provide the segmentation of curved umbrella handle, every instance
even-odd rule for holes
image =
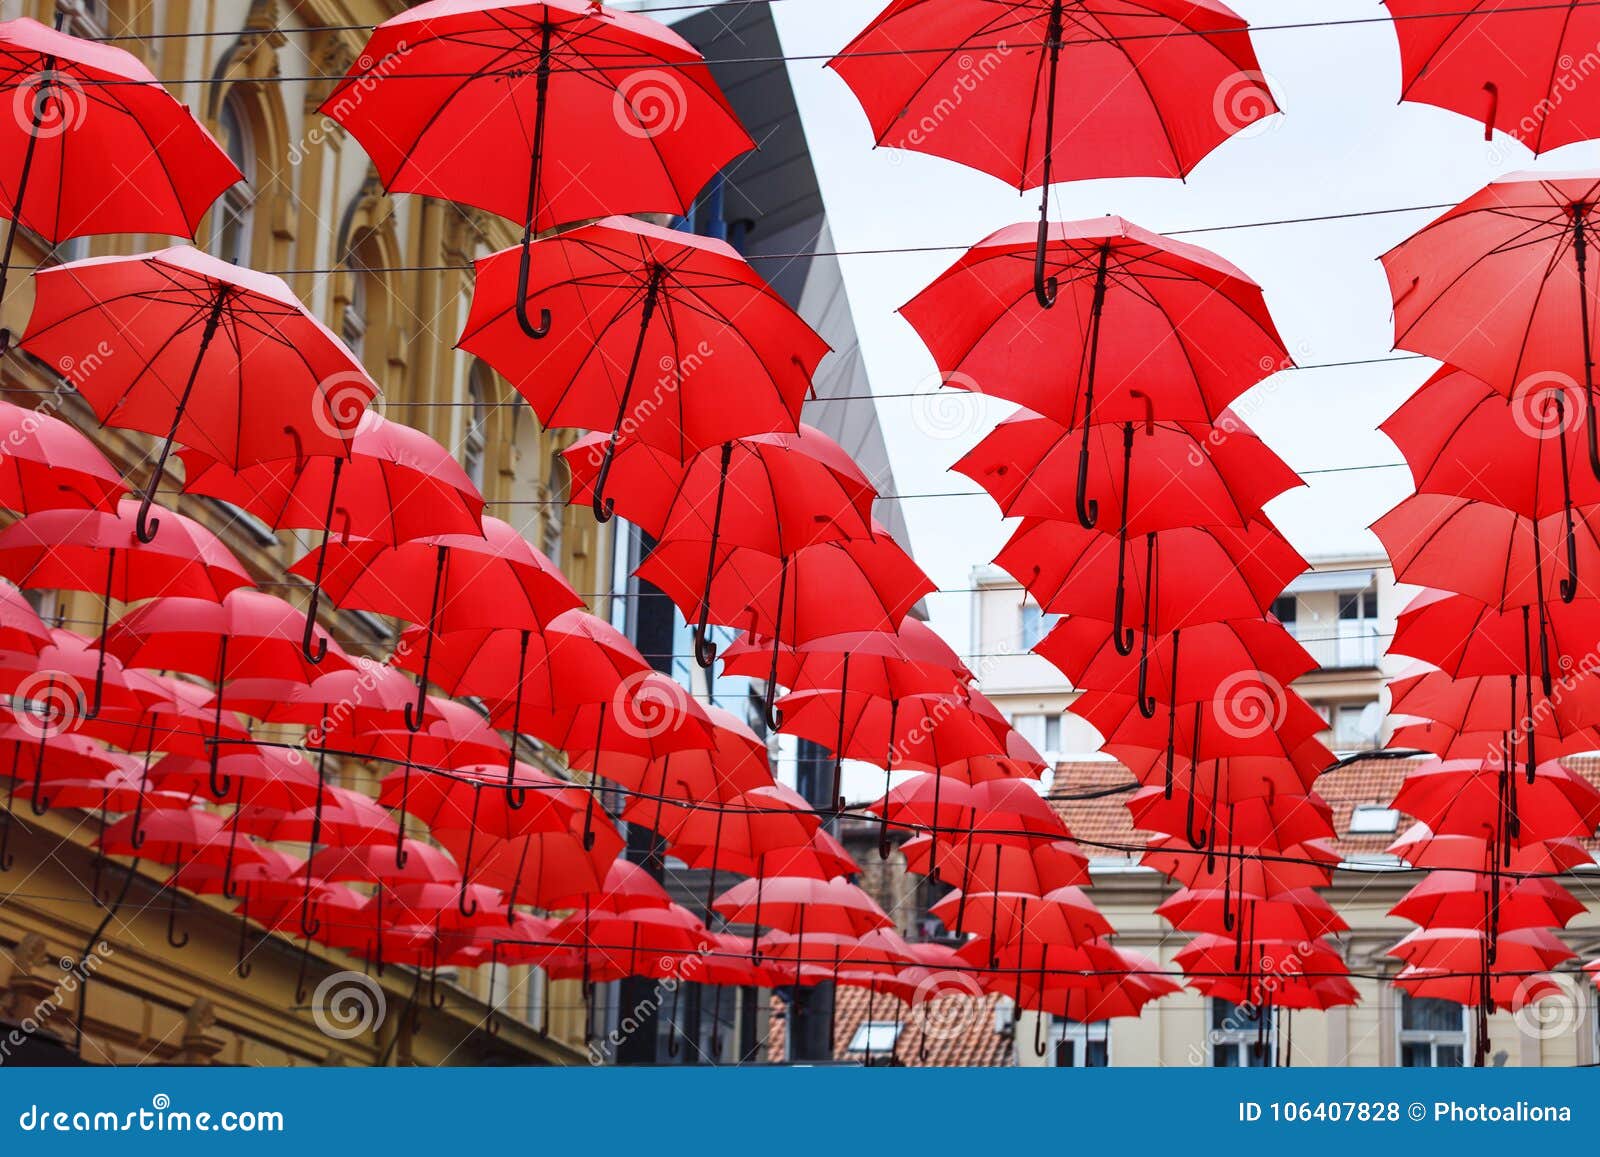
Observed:
[[[1048,1040],[1044,1033],[1047,1014],[1041,1010],[1036,1012],[1033,1045],[1035,1058],[1044,1058],[1048,1053]]]
[[[692,631],[694,651],[697,663],[703,669],[712,668],[718,654],[718,645],[708,637],[709,626],[704,617],[705,612],[703,607],[701,621],[692,627]]]
[[[595,480],[591,505],[595,518],[602,523],[609,522],[614,515],[615,502],[604,494],[615,452],[617,440],[617,435],[614,430],[607,442],[600,467]]]
[[[426,702],[433,644],[438,627],[439,606],[449,547],[440,544],[436,552],[436,566],[422,666],[417,681],[417,697],[415,701],[406,703],[404,711],[404,721],[408,730],[414,733],[421,731],[425,720]]]
[[[176,923],[176,919],[178,908],[178,896],[174,891],[168,909],[168,917],[166,929],[166,941],[174,950],[181,950],[190,942],[190,934],[185,930],[179,938]]]
[[[541,308],[538,325],[532,322],[529,315],[527,302],[531,260],[531,223],[530,228],[524,235],[520,251],[515,311],[518,326],[527,337],[537,340],[545,338],[550,333],[552,325],[552,314],[548,308]]]
[[[1075,502],[1077,518],[1084,529],[1093,529],[1098,522],[1099,510],[1098,501],[1087,496],[1087,489],[1090,460],[1089,439],[1089,424],[1085,421],[1083,441],[1078,460]]]
[[[8,807],[0,816],[0,873],[5,873],[10,871],[14,864],[14,856],[9,849],[9,844],[13,819]]]
[[[1048,187],[1041,200],[1041,211],[1034,260],[1034,278],[1033,287],[1035,298],[1042,309],[1052,309],[1058,297],[1059,284],[1056,276],[1047,276],[1045,272],[1049,227],[1047,212],[1048,208]]]

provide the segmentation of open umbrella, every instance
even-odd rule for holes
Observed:
[[[539,629],[558,615],[583,604],[555,564],[504,521],[485,516],[481,534],[439,533],[395,544],[368,539],[330,541],[292,565],[289,572],[303,577],[319,573],[330,600],[340,607],[395,616],[426,627],[416,702],[405,712],[405,722],[412,731],[421,729],[434,642],[442,634],[458,630],[495,627]]]
[[[390,18],[374,30],[361,56],[320,107],[359,140],[390,192],[422,193],[486,209],[523,225],[517,296],[519,327],[531,338],[549,333],[549,317],[534,325],[526,310],[531,238],[539,231],[612,213],[687,213],[707,179],[752,145],[698,53],[678,35],[651,18],[581,0],[433,0]]]
[[[1216,0],[894,0],[828,64],[845,80],[868,114],[876,143],[942,156],[990,173],[1023,190],[1042,185],[1038,247],[1044,247],[1051,181],[1121,176],[1184,177],[1202,158],[1234,133],[1278,110],[1256,61],[1245,20]],[[1055,291],[1040,273],[1040,301],[1047,306]],[[1197,109],[1214,106],[1226,96],[1226,114],[1198,115]]]
[[[532,248],[541,259],[538,280],[530,289],[525,272],[517,282],[518,251],[510,250],[479,260],[472,307],[459,345],[501,371],[547,425],[608,431],[589,490],[596,518],[608,519],[615,504],[604,497],[611,466],[624,434],[683,459],[749,434],[795,432],[813,372],[829,347],[726,242],[619,216],[587,225],[535,243]],[[527,303],[568,319],[566,330],[549,345],[531,347],[520,320]],[[641,366],[659,375],[649,393],[637,396]]]
[[[5,449],[3,466],[0,470],[0,505],[24,515],[50,509],[73,508],[110,509],[127,489],[120,476],[101,451],[81,432],[42,408],[28,408],[0,400],[0,443]]]
[[[156,597],[185,596],[218,601],[235,589],[252,586],[253,581],[229,549],[208,529],[191,519],[171,512],[168,533],[145,542],[137,533],[138,504],[126,498],[117,503],[115,514],[98,509],[48,510],[25,517],[0,532],[0,569],[27,588],[70,589],[100,593],[102,605],[101,634],[108,629],[112,601],[128,603]],[[103,662],[94,680],[94,693],[86,712],[91,719],[100,711],[104,671]]]
[[[138,58],[115,45],[80,39],[23,17],[0,24],[0,97],[13,109],[0,150],[0,213],[12,220],[0,264],[0,298],[3,294],[19,226],[27,228],[53,246],[68,238],[96,234],[149,232],[193,236],[205,212],[223,191],[242,179],[242,174],[184,104],[172,96]],[[0,337],[0,354],[10,345],[9,330]]]
[[[305,308],[280,278],[234,266],[185,245],[137,256],[92,258],[40,270],[35,276],[37,292],[23,347],[69,377],[103,423],[163,437],[162,448],[141,500],[138,524],[140,541],[151,542],[159,522],[148,515],[174,442],[180,442],[234,468],[253,462],[312,454],[345,455],[358,420],[377,388],[345,345]],[[92,375],[69,373],[88,350],[109,349]]]
[[[480,532],[484,500],[457,460],[423,432],[389,421],[371,409],[362,411],[346,454],[306,455],[249,464],[233,471],[196,449],[179,452],[185,466],[185,491],[216,498],[243,508],[277,529],[321,530],[323,547],[336,529],[342,539],[359,538],[392,544],[443,533],[476,534]],[[318,662],[325,652],[313,651],[309,632],[317,616],[321,573],[314,574],[307,612],[307,656]]]
[[[901,310],[931,351],[946,383],[1006,398],[1081,434],[1074,504],[1079,522],[1086,528],[1096,525],[1099,510],[1088,494],[1092,425],[1108,422],[1144,422],[1152,417],[1214,423],[1228,404],[1268,374],[1292,364],[1257,285],[1232,265],[1198,246],[1161,237],[1115,216],[1102,219],[1040,226],[1037,268],[1031,275],[1026,260],[1036,246],[1028,225],[1009,226],[980,242]],[[1053,301],[1058,288],[1070,297],[1072,307],[1042,312],[1046,297]]]

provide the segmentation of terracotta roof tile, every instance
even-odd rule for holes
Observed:
[[[940,1012],[927,1022],[921,1009],[908,1015],[901,1001],[881,993],[870,998],[872,1021],[899,1021],[902,1026],[892,1050],[873,1054],[872,1064],[913,1067],[1011,1067],[1015,1062],[1011,1034],[995,1032],[996,1009],[1005,998],[989,993],[967,999],[963,996],[944,997]],[[834,1057],[836,1061],[866,1064],[866,1055],[848,1052],[857,1029],[868,1020],[869,993],[865,988],[842,986],[835,989],[837,1004],[834,1023]],[[773,1021],[768,1040],[768,1061],[774,1064],[783,1062],[786,1030],[782,1003],[775,995],[772,1000]]]

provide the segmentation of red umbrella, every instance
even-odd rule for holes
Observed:
[[[148,516],[173,443],[179,441],[235,469],[250,462],[315,454],[348,454],[350,435],[377,388],[344,344],[307,311],[281,279],[228,264],[187,246],[130,257],[91,258],[37,271],[36,298],[22,346],[72,380],[103,423],[164,437],[162,448],[140,504],[139,539],[150,542],[159,523]],[[87,350],[110,349],[91,375],[70,372]]]
[[[580,891],[553,901],[549,906],[558,909],[585,909],[590,911],[619,913],[644,908],[666,908],[673,904],[671,897],[657,880],[641,866],[626,860],[618,860],[612,863],[599,889]]]
[[[956,652],[927,624],[908,615],[895,631],[857,631],[816,638],[793,646],[779,645],[779,665],[776,682],[792,690],[862,690],[885,697],[930,693],[957,693],[974,678]],[[764,679],[769,672],[771,640],[743,634],[722,652],[725,674]]]
[[[1348,925],[1325,898],[1311,888],[1298,888],[1276,893],[1269,897],[1246,892],[1233,893],[1229,889],[1184,887],[1166,898],[1155,910],[1156,915],[1163,917],[1179,930],[1217,932],[1248,927],[1252,935],[1262,938],[1287,940],[1314,939],[1333,933],[1348,931]]]
[[[1464,596],[1425,590],[1399,615],[1390,651],[1428,661],[1456,676],[1507,675],[1522,679],[1523,703],[1521,715],[1515,714],[1515,690],[1510,690],[1505,701],[1507,715],[1501,720],[1512,745],[1520,732],[1525,742],[1530,777],[1536,759],[1537,733],[1534,710],[1534,680],[1537,672],[1546,699],[1556,692],[1555,668],[1561,669],[1563,695],[1569,682],[1577,682],[1569,673],[1573,656],[1586,654],[1600,630],[1600,603],[1587,599],[1570,604],[1540,605],[1537,615],[1529,606],[1500,610]]]
[[[1425,824],[1415,823],[1385,850],[1416,867],[1451,870],[1488,871],[1494,868],[1497,851],[1494,841],[1471,835],[1441,835],[1433,833]],[[1511,874],[1563,874],[1580,867],[1587,868],[1594,864],[1594,858],[1577,838],[1569,837],[1529,843],[1511,850],[1503,866]]]
[[[842,879],[822,880],[804,877],[771,877],[743,880],[717,897],[712,907],[732,924],[749,924],[806,934],[824,932],[855,937],[879,928],[891,927],[892,922],[875,901],[857,886]]]
[[[1565,425],[1565,407],[1584,408],[1591,470],[1600,478],[1600,433],[1595,412],[1591,319],[1598,300],[1588,272],[1589,247],[1598,239],[1590,212],[1600,200],[1600,176],[1517,174],[1483,188],[1382,257],[1395,301],[1396,345],[1456,365],[1512,399],[1554,409],[1557,426]]]
[[[1042,185],[1039,233],[1043,249],[1051,181],[1127,176],[1185,177],[1200,160],[1235,132],[1278,110],[1254,55],[1245,21],[1217,0],[1112,0],[1092,5],[1081,0],[1000,0],[894,0],[831,63],[867,111],[876,143],[939,155],[990,173],[1023,190]],[[1040,300],[1054,298],[1053,288],[1040,273]],[[1209,116],[1198,114],[1202,106],[1218,109]]]
[[[24,18],[0,23],[0,93],[13,110],[0,153],[7,159],[0,171],[0,211],[13,222],[0,261],[0,297],[4,291],[19,223],[53,246],[68,238],[94,234],[151,232],[193,236],[207,209],[224,190],[244,178],[185,105],[171,96],[140,60],[121,48],[74,37]],[[10,345],[9,331],[0,340],[0,354]]]
[[[547,425],[610,431],[590,487],[593,512],[603,522],[615,506],[603,496],[617,446],[626,434],[680,459],[747,435],[795,431],[814,369],[830,348],[726,242],[616,216],[533,244],[549,271],[529,290],[526,251],[508,250],[477,261],[477,287],[460,346],[503,372]],[[521,322],[528,302],[539,305],[545,329],[552,314],[571,319],[571,329],[549,347],[530,347]],[[656,367],[660,375],[649,396],[635,398],[641,366]]]
[[[1272,321],[1259,287],[1235,267],[1200,247],[1164,238],[1116,217],[1040,226],[1034,272],[1025,260],[1036,249],[1029,225],[1009,226],[976,245],[901,311],[927,344],[947,383],[1006,398],[1081,434],[1074,502],[1079,522],[1086,528],[1096,525],[1099,507],[1088,496],[1091,426],[1107,422],[1146,422],[1154,413],[1169,421],[1217,422],[1227,404],[1270,373],[1292,364]],[[1041,314],[1059,286],[1070,295],[1073,307]],[[1064,384],[1062,367],[1075,367]]]
[[[1175,835],[1192,830],[1192,816],[1198,809],[1208,821],[1208,831],[1187,839],[1192,849],[1204,848],[1211,857],[1226,846],[1241,846],[1278,854],[1287,848],[1333,837],[1332,810],[1324,800],[1313,794],[1287,794],[1277,792],[1225,801],[1201,797],[1197,802],[1187,793],[1178,790],[1169,798],[1159,786],[1143,787],[1126,801],[1138,829]]]
[[[185,491],[220,499],[247,510],[275,528],[321,530],[324,549],[336,525],[341,539],[367,539],[391,545],[440,533],[479,535],[484,500],[455,458],[420,430],[386,420],[374,410],[362,411],[345,454],[303,456],[253,463],[233,471],[196,449],[179,453],[185,464]],[[308,657],[319,662],[325,651],[312,651],[309,631],[316,617],[322,578],[320,570],[313,576],[305,644]],[[319,564],[327,558],[325,549],[318,556]]]
[[[1496,733],[1502,735],[1520,720],[1519,698],[1524,689],[1515,674],[1464,676],[1418,667],[1388,681],[1390,715],[1423,719],[1449,734]],[[1560,695],[1535,697],[1535,709],[1527,714],[1540,741],[1560,741],[1569,738],[1586,743],[1580,750],[1593,750],[1591,728],[1600,721],[1600,691],[1586,680],[1564,675]],[[1435,638],[1430,645],[1444,641]]]
[[[551,909],[560,898],[602,890],[610,867],[624,848],[622,837],[609,828],[595,829],[593,845],[587,848],[581,835],[575,831],[533,832],[505,839],[484,836],[476,838],[470,872],[477,881],[504,890],[507,905],[523,903]],[[473,838],[470,833],[455,829],[441,829],[438,839],[462,864],[467,864],[466,846]],[[461,903],[471,903],[468,896]]]
[[[770,638],[774,645],[766,708],[770,727],[777,728],[781,720],[773,713],[780,643],[796,645],[844,631],[894,631],[919,599],[937,588],[887,531],[875,524],[872,537],[819,543],[779,558],[754,549],[682,539],[659,543],[636,569],[636,576],[664,591],[687,617],[705,606],[708,621],[726,625],[742,624],[749,633]]]
[[[1552,761],[1537,765],[1532,782],[1518,783],[1519,777],[1509,774],[1504,761],[1430,761],[1408,772],[1391,806],[1423,823],[1439,835],[1462,835],[1496,840],[1500,847],[1518,847],[1566,837],[1589,838],[1600,825],[1600,791],[1563,765]]]
[[[1139,658],[1134,660],[1132,630],[1124,636],[1119,626],[1077,615],[1062,620],[1032,649],[1066,674],[1075,688],[1137,695],[1146,718],[1153,717],[1159,703],[1172,707],[1212,698],[1220,685],[1236,686],[1253,671],[1260,686],[1282,688],[1318,666],[1315,659],[1274,619],[1243,619],[1200,624],[1148,638]]]
[[[146,602],[112,623],[101,641],[105,651],[128,666],[181,671],[210,678],[215,689],[213,737],[221,737],[226,681],[232,678],[284,678],[307,682],[316,677],[319,668],[307,661],[301,645],[304,634],[304,616],[282,600],[255,590],[238,589],[216,602],[193,598],[169,597]],[[211,754],[213,794],[220,799],[228,793],[227,782],[214,777],[220,744],[213,744]],[[334,667],[349,667],[349,660],[336,648]]]
[[[1313,840],[1286,848],[1281,856],[1250,845],[1227,845],[1209,848],[1207,854],[1198,854],[1185,837],[1165,835],[1149,840],[1139,862],[1192,889],[1232,888],[1239,895],[1272,896],[1291,889],[1327,887],[1333,872],[1342,859],[1328,842]]]
[[[1240,420],[1226,410],[1215,423],[1148,419],[1094,422],[1090,432],[1087,489],[1091,502],[1126,535],[1173,527],[1224,523],[1242,527],[1259,518],[1266,503],[1303,481]],[[1022,411],[1006,419],[951,468],[984,487],[1007,517],[1075,518],[1074,508],[1066,497],[1073,490],[1078,463],[1077,432],[1054,421]]]
[[[510,714],[505,716],[513,730],[522,730],[525,705],[537,713],[612,699],[626,681],[644,679],[649,665],[623,633],[583,609],[572,609],[554,617],[542,630],[489,628],[451,632],[441,635],[434,646],[431,678],[452,695],[489,700],[499,709],[509,702]],[[403,634],[394,654],[395,665],[420,675],[420,659],[426,652],[425,627],[412,627]]]
[[[613,213],[687,213],[704,183],[734,157],[753,147],[698,53],[676,33],[645,16],[575,0],[518,3],[501,0],[433,0],[379,24],[352,69],[320,107],[358,139],[390,191],[421,193],[478,206],[524,225],[518,299],[526,299],[530,241],[536,232]],[[518,323],[531,338],[549,333],[549,320],[534,327],[522,306]]]
[[[155,810],[123,818],[107,828],[97,843],[102,853],[146,859],[171,866],[180,872],[198,863],[218,867],[228,864],[253,863],[265,858],[262,850],[249,840],[236,848],[219,817],[192,808]],[[178,938],[176,926],[177,904],[168,907],[167,938],[171,947],[181,949],[189,942],[188,933]]]
[[[1417,968],[1454,972],[1476,973],[1481,969],[1486,935],[1481,930],[1452,928],[1419,929],[1407,934],[1387,953]],[[1494,962],[1505,972],[1544,971],[1574,957],[1575,953],[1547,928],[1528,928],[1508,932],[1499,938],[1500,957]]]
[[[794,821],[801,834],[801,842],[793,845],[768,848],[764,844],[752,852],[748,846],[742,849],[677,841],[671,845],[672,854],[692,869],[723,868],[742,875],[801,876],[824,880],[838,877],[859,875],[860,869],[840,842],[823,828],[813,827],[806,835],[803,820],[797,815]]]
[[[909,871],[941,880],[956,888],[977,892],[994,891],[1045,893],[1057,888],[1089,883],[1087,856],[1069,840],[1035,841],[1022,845],[996,844],[979,856],[950,845],[938,845],[931,836],[915,836],[900,845]]]
[[[845,538],[870,537],[873,532],[872,507],[877,493],[850,456],[828,436],[804,424],[796,434],[774,433],[734,439],[682,461],[677,456],[631,438],[618,443],[615,461],[624,515],[658,541],[679,538],[708,541],[712,558],[722,542],[784,557],[805,546]],[[593,501],[608,441],[604,434],[593,434],[581,439],[563,453],[572,472],[570,502]],[[709,576],[700,602],[695,639],[697,661],[706,668],[715,660],[716,648],[707,641]]]
[[[1496,934],[1523,928],[1566,926],[1575,916],[1585,911],[1585,905],[1554,880],[1540,878],[1508,879],[1493,873],[1463,870],[1434,870],[1410,889],[1388,913],[1427,927],[1488,928]]]
[[[1114,930],[1083,890],[1076,886],[1066,886],[1041,895],[1025,892],[1001,892],[949,893],[928,910],[954,932],[974,932],[985,935],[992,944],[1013,942],[1025,937],[1053,944],[1074,944],[1111,934]]]
[[[1600,43],[1600,14],[1583,4],[1559,5],[1528,4],[1525,0],[1479,0],[1465,5],[1456,0],[1384,0],[1393,17],[1401,53],[1401,99],[1441,107],[1483,123],[1487,141],[1496,129],[1506,132],[1537,154],[1600,134],[1600,109],[1583,89],[1580,76],[1573,76],[1573,64]]]
[[[1177,528],[1146,533],[1143,545],[1119,551],[1117,537],[1087,530],[1071,522],[1025,518],[994,562],[1018,580],[1049,613],[1080,614],[1112,623],[1121,617],[1140,621],[1147,636],[1207,622],[1259,617],[1308,564],[1273,527],[1260,521],[1242,529],[1222,525]]]
[[[410,730],[421,729],[434,639],[451,631],[497,627],[540,629],[561,613],[583,604],[556,565],[508,524],[493,517],[482,518],[483,534],[436,534],[396,544],[356,539],[328,542],[290,567],[295,575],[321,574],[328,596],[337,606],[395,616],[427,627],[415,702],[404,715]]]
[[[127,488],[116,470],[86,435],[42,409],[26,408],[0,400],[0,443],[6,452],[0,475],[0,505],[24,515],[52,509],[110,509]]]
[[[217,601],[236,589],[252,586],[253,581],[230,550],[203,525],[171,511],[168,534],[146,542],[137,534],[137,503],[126,499],[117,503],[115,514],[100,510],[48,510],[23,518],[0,532],[0,569],[26,588],[69,589],[99,592],[102,603],[101,634],[108,630],[112,600],[125,603],[166,596],[186,596]],[[95,678],[94,695],[87,712],[91,719],[99,712],[103,687],[103,663]]]
[[[0,650],[36,654],[51,642],[51,632],[17,588],[8,582],[0,582]]]

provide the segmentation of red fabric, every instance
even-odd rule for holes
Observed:
[[[193,236],[205,212],[223,191],[244,177],[185,104],[174,98],[136,57],[121,48],[73,37],[23,17],[0,24],[0,98],[14,113],[3,121],[0,157],[0,211],[9,216],[13,210],[30,135],[35,143],[21,215],[22,223],[51,244],[81,235],[142,232]],[[59,79],[46,90],[39,77],[47,72]],[[42,111],[37,101],[49,91]]]
[[[375,29],[360,57],[320,108],[354,135],[391,192],[419,193],[473,205],[522,223],[529,189],[540,27],[547,23],[552,31],[547,117],[536,229],[622,212],[685,213],[707,180],[733,158],[753,146],[696,51],[675,33],[649,17],[575,0],[433,0],[392,17]]]
[[[1075,0],[1064,5],[1052,143],[1047,137],[1046,45],[1050,6],[1031,0],[894,0],[828,64],[844,79],[865,109],[877,143],[934,154],[983,170],[1023,190],[1042,183],[1041,157],[1046,144],[1053,144],[1055,181],[1122,176],[1182,177],[1231,134],[1278,110],[1257,64],[1245,21],[1217,0]]]

